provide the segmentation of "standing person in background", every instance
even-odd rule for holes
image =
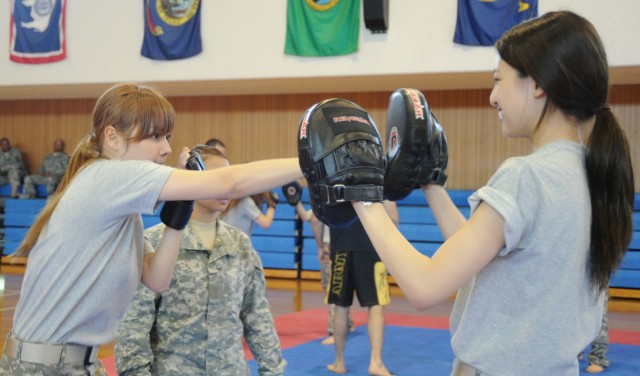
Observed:
[[[251,196],[232,200],[222,214],[221,218],[230,225],[240,229],[251,237],[254,223],[264,229],[269,229],[273,223],[275,212],[275,208],[278,201],[278,196],[273,192],[263,192]],[[206,145],[214,147],[226,156],[226,146],[222,141],[216,138],[207,139]],[[267,207],[266,212],[263,212],[262,206],[266,203]]]
[[[335,305],[335,314],[333,326],[333,332],[335,348],[335,362],[327,366],[330,371],[340,374],[346,373],[345,354],[349,308],[352,304],[355,292],[361,306],[368,308],[368,322],[367,326],[371,349],[368,371],[370,375],[383,376],[392,375],[385,366],[382,357],[385,321],[384,316],[384,306],[390,304],[387,269],[377,254],[360,221],[358,219],[346,228],[330,228],[331,275],[327,292],[327,302]],[[395,226],[400,222],[396,202],[384,200],[383,204],[385,209]]]
[[[176,113],[170,102],[155,89],[144,84],[124,83],[109,88],[97,101],[93,111],[93,128],[78,144],[71,158],[68,169],[55,194],[37,217],[15,255],[29,258],[13,320],[13,329],[7,337],[0,364],[0,375],[103,375],[105,369],[97,359],[99,346],[112,340],[141,281],[153,291],[163,292],[171,282],[182,233],[194,203],[190,200],[236,198],[271,189],[302,177],[297,158],[259,161],[207,171],[189,171],[183,168],[200,169],[199,158],[185,147],[179,157],[179,169],[163,165],[172,149],[168,141],[174,126]],[[152,214],[164,202],[160,217],[166,228],[156,249],[144,239],[141,213]]]
[[[211,146],[215,148],[223,154],[226,155],[226,147],[225,143],[221,140],[216,138],[209,138],[211,139],[207,140],[205,144],[208,146]]]
[[[56,139],[53,144],[53,152],[46,156],[37,174],[27,175],[24,179],[23,193],[20,196],[20,198],[35,198],[37,193],[35,188],[39,184],[45,184],[48,197],[54,192],[65,173],[69,162],[69,155],[65,153],[65,142],[61,139]]]
[[[164,293],[155,293],[141,283],[117,334],[115,344],[116,366],[119,375],[249,375],[243,344],[243,337],[256,360],[259,375],[264,376],[282,376],[287,362],[282,357],[279,340],[266,296],[266,284],[261,261],[246,234],[220,220],[219,215],[227,206],[229,200],[196,200],[192,215],[183,232],[178,258],[172,282]],[[207,170],[229,166],[229,161],[216,148],[198,144],[192,149],[202,157]],[[158,246],[167,225],[160,224],[144,231],[153,247]]]
[[[295,207],[297,213],[301,220],[310,223],[317,249],[318,257],[320,268],[321,286],[326,293],[329,284],[330,274],[330,259],[329,228],[316,218],[311,209],[305,209],[301,201],[302,189],[302,185],[296,181],[282,187],[283,194],[287,202],[291,205]],[[335,312],[335,304],[329,304],[329,315],[327,329],[329,336],[320,342],[324,345],[334,345],[333,327]],[[348,331],[351,332],[356,329],[350,311],[348,313]]]
[[[0,184],[5,184],[9,183],[11,186],[11,192],[10,196],[13,198],[18,198],[18,189],[22,182],[22,180],[27,173],[26,167],[24,163],[22,154],[20,150],[12,146],[8,138],[5,137],[0,140]]]
[[[222,215],[222,219],[227,223],[240,229],[251,237],[254,223],[264,229],[270,228],[273,222],[275,213],[275,209],[278,199],[274,192],[263,192],[245,198],[231,200],[227,208]],[[262,211],[263,202],[268,206],[266,212]]]
[[[321,280],[321,284],[326,293],[328,291],[331,272],[331,260],[330,237],[330,228],[321,222],[314,216],[314,220],[319,224],[315,230],[318,234],[316,241],[317,245],[319,240],[318,257],[320,264]],[[327,330],[328,334],[327,338],[321,341],[321,344],[326,345],[332,345],[335,343],[334,332],[334,326],[336,306],[335,304],[329,304],[329,314]],[[350,309],[347,311],[348,332],[353,332],[355,328]]]
[[[588,373],[600,373],[610,366],[610,362],[606,355],[609,346],[608,323],[607,310],[608,312],[608,292],[607,290],[604,303],[602,320],[600,330],[597,337],[591,342],[588,358],[589,366],[584,370]],[[579,361],[584,356],[584,352],[581,352],[579,356]]]
[[[457,209],[444,187],[436,181],[420,181],[423,192],[446,240],[432,257],[421,254],[395,228],[380,203],[353,202],[353,206],[376,249],[405,295],[417,309],[424,309],[439,303],[458,291],[450,320],[452,348],[455,356],[451,375],[507,375],[574,376],[580,373],[577,356],[597,335],[601,324],[605,297],[611,275],[619,266],[630,243],[633,229],[634,180],[629,145],[623,129],[608,104],[609,84],[607,59],[603,44],[593,25],[583,17],[570,11],[556,11],[519,24],[505,33],[496,44],[497,56],[490,102],[497,110],[503,134],[510,138],[526,138],[531,144],[532,154],[507,159],[484,187],[470,195],[471,216],[468,220]],[[437,154],[435,159],[427,158],[426,164],[437,168],[440,164]],[[426,150],[432,152],[434,144],[427,144]]]

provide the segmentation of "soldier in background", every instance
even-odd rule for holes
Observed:
[[[256,361],[260,376],[283,375],[286,363],[282,356],[280,344],[266,296],[266,283],[260,258],[245,233],[221,221],[218,217],[228,204],[228,200],[198,200],[195,204],[191,218],[183,232],[180,251],[170,287],[163,294],[156,294],[141,284],[115,339],[116,368],[119,375],[251,375],[244,353],[243,336]],[[193,149],[201,155],[208,170],[229,165],[227,158],[213,147],[198,145]],[[166,225],[160,224],[146,230],[145,235],[155,248],[161,238]]]
[[[61,139],[56,139],[53,144],[53,152],[46,156],[37,174],[27,175],[24,179],[23,192],[19,198],[35,198],[37,193],[36,186],[42,184],[46,186],[47,196],[49,196],[54,192],[65,173],[69,162],[69,155],[65,153],[65,142]]]
[[[20,150],[11,146],[9,139],[7,137],[0,139],[0,185],[9,183],[12,188],[11,193],[11,197],[14,198],[18,197],[18,188],[22,182],[22,180],[27,173],[26,167],[24,163],[22,154]]]
[[[207,146],[211,146],[215,148],[219,151],[226,156],[226,147],[225,143],[221,140],[216,138],[209,138],[205,143]]]

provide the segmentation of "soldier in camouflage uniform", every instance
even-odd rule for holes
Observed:
[[[599,333],[596,338],[592,342],[590,351],[588,355],[589,366],[584,370],[588,373],[598,373],[602,372],[609,367],[610,362],[606,355],[608,351],[609,346],[608,323],[608,319],[607,315],[608,311],[608,305],[609,295],[607,290],[605,290],[606,297],[604,301],[604,309]],[[584,357],[584,352],[581,352],[577,358],[581,359]]]
[[[45,184],[48,196],[54,192],[65,173],[69,162],[69,155],[64,152],[65,144],[62,139],[55,139],[53,146],[53,152],[46,156],[39,170],[38,174],[28,175],[24,178],[23,193],[19,198],[32,198],[36,197],[36,186],[39,184]]]
[[[219,220],[218,216],[228,204],[228,200],[197,200],[191,219],[183,232],[180,251],[170,287],[163,294],[156,294],[141,284],[115,339],[116,368],[119,375],[251,375],[244,353],[243,336],[255,358],[260,375],[283,375],[286,363],[282,356],[280,345],[266,296],[266,284],[261,262],[247,235]],[[229,162],[213,147],[199,146],[194,148],[203,158],[208,169],[226,166]],[[160,224],[145,231],[145,235],[155,247],[161,238],[165,225]]]
[[[0,185],[9,183],[12,186],[11,197],[17,197],[17,190],[27,172],[21,151],[12,147],[9,139],[5,137],[0,140]]]

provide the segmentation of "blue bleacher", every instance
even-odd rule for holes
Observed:
[[[11,185],[7,184],[3,184],[1,185],[0,186],[0,197],[9,197],[11,194]],[[37,185],[36,188],[36,198],[46,198],[47,196],[46,186],[44,185]],[[18,189],[18,193],[22,193],[22,187],[21,185]]]
[[[619,268],[612,276],[610,284],[611,287],[636,289],[640,289],[640,193],[636,193],[635,198],[633,218],[633,224],[634,230],[629,247]]]
[[[296,240],[294,236],[281,236],[253,235],[251,240],[254,248],[259,254],[265,268],[284,269],[296,269]]]
[[[301,240],[297,229],[299,225],[299,221],[294,207],[286,203],[283,198],[279,198],[279,200],[275,210],[274,219],[270,228],[264,229],[254,224],[252,231],[252,244],[254,248],[258,253],[265,268],[276,269],[292,269],[297,270],[298,266],[297,257],[301,249]]]
[[[294,208],[281,199],[277,207],[272,226],[266,230],[257,226],[253,228],[252,242],[254,247],[259,254],[265,268],[316,271],[320,269],[315,241],[309,222],[300,222]],[[432,213],[421,191],[415,189],[409,196],[397,202],[400,218],[399,230],[419,252],[428,256],[432,256],[443,240]],[[11,254],[19,245],[39,212],[46,203],[46,199],[10,199],[5,199],[4,230],[4,254]],[[631,242],[619,269],[613,275],[609,286],[619,288],[640,289],[640,193],[636,193],[633,217],[634,232]],[[467,199],[473,191],[465,190],[450,190],[449,194],[464,215],[468,218],[470,210]],[[159,209],[155,214],[142,216],[145,229],[159,223]],[[305,207],[309,208],[308,188],[302,191],[302,201]],[[10,194],[10,185],[1,185],[0,196]],[[43,185],[38,191],[46,194]]]
[[[34,221],[36,217],[46,203],[46,199],[13,199],[7,198],[4,203],[5,209],[4,227],[5,225],[5,241],[3,254],[7,255],[14,253],[24,238],[29,228]]]
[[[428,256],[432,256],[442,242],[443,238],[430,209],[421,190],[414,190],[404,199],[397,201],[398,210],[400,219],[399,230],[412,244],[418,251]],[[302,250],[302,270],[318,271],[320,267],[317,257],[317,249],[311,226],[308,222],[303,222],[302,227],[302,235],[303,239]],[[467,218],[470,211],[467,198],[474,191],[466,190],[454,190],[449,192],[451,198]],[[308,190],[304,188],[301,200],[306,207],[310,208]]]
[[[318,258],[317,248],[316,243],[314,238],[305,237],[303,240],[302,251],[302,264],[301,266],[303,270],[314,271],[320,270],[320,264]]]
[[[8,184],[4,184],[0,185],[0,196],[5,197],[9,197],[11,194],[11,186]]]
[[[640,289],[640,227],[636,226],[634,222],[634,230],[631,242],[622,262],[618,270],[613,273],[610,284],[611,287]],[[638,199],[639,195],[636,195],[635,208],[640,207]],[[633,216],[640,215],[640,210],[636,209]]]
[[[398,228],[405,238],[421,253],[428,256],[432,256],[444,240],[431,210],[428,206],[422,191],[418,189],[413,191],[405,198],[396,202],[397,204],[400,222]],[[468,202],[468,197],[474,192],[470,190],[450,190],[448,193],[454,203],[460,210],[464,216],[468,218],[470,214],[470,210]]]
[[[5,207],[4,220],[4,228],[5,238],[3,255],[8,255],[13,253],[21,243],[31,225],[46,203],[46,198],[26,199],[16,199],[6,198],[4,202]],[[142,215],[144,228],[148,228],[161,222],[159,217],[160,209],[156,213],[149,215]],[[44,194],[46,197],[46,188],[43,186],[38,186],[38,188],[42,187],[42,190],[39,189],[39,194]],[[0,190],[4,189],[3,185]],[[10,195],[10,188],[8,192]]]

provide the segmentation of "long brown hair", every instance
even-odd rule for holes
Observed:
[[[595,124],[587,142],[585,160],[592,212],[588,269],[591,285],[600,290],[606,289],[611,275],[621,262],[631,240],[633,228],[632,216],[634,199],[634,180],[628,141],[623,130],[608,104],[609,83],[606,53],[598,33],[590,22],[577,14],[568,11],[552,12],[519,25],[504,34],[496,45],[500,57],[524,77],[529,76],[545,91],[547,98],[544,112],[551,105],[581,122],[587,121],[595,115]]]
[[[114,86],[107,90],[97,101],[93,111],[93,124],[92,131],[79,142],[71,156],[67,170],[58,187],[29,230],[19,248],[12,256],[21,257],[28,256],[64,193],[78,172],[99,158],[106,158],[102,152],[103,138],[106,127],[111,126],[129,142],[137,142],[156,135],[165,136],[172,131],[175,120],[175,110],[166,98],[156,89],[142,84],[130,83],[122,83]]]

